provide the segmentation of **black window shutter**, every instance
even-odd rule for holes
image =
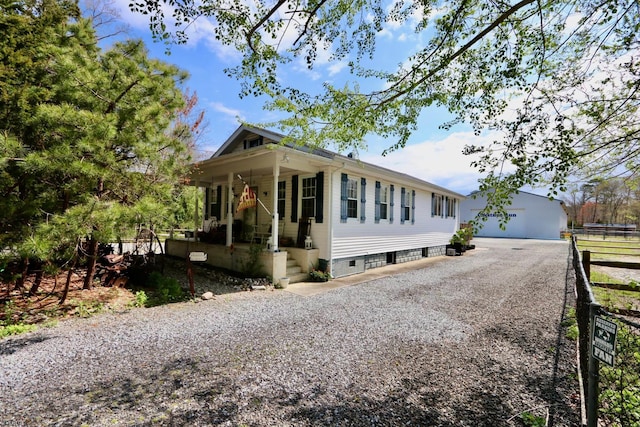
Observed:
[[[292,184],[291,207],[291,223],[297,223],[298,219],[298,175],[292,175]]]
[[[416,194],[415,190],[412,190],[412,195],[411,202],[412,202],[411,209],[411,224],[414,224],[415,222],[415,194]]]
[[[361,178],[361,208],[360,219],[361,223],[364,223],[366,219],[366,180],[365,178]]]
[[[375,218],[374,216],[375,223],[379,223],[380,221],[380,202],[381,184],[378,180],[375,183]]]
[[[401,211],[400,209],[401,214],[400,219],[402,225],[405,221],[406,220],[405,215],[405,199],[406,189],[403,187],[401,187]]]
[[[347,174],[341,173],[341,207],[340,211],[341,215],[341,222],[347,222],[347,186],[348,178]]]
[[[432,193],[431,214],[432,218],[435,214],[435,195],[436,194]]]
[[[324,172],[318,172],[316,175],[316,202],[315,200],[316,205],[315,222],[318,223],[323,223],[323,212],[324,176]]]
[[[390,185],[390,197],[389,204],[390,208],[389,217],[389,222],[393,224],[394,216],[394,185]]]

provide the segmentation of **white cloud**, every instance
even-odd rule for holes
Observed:
[[[498,135],[490,133],[480,136],[475,136],[471,131],[453,133],[440,140],[428,140],[408,145],[404,148],[389,154],[385,157],[378,155],[368,154],[360,156],[361,160],[404,173],[463,194],[467,194],[478,187],[478,181],[483,175],[470,166],[471,161],[477,159],[479,155],[472,155],[466,156],[462,154],[464,146],[468,144],[488,146]]]
[[[328,67],[329,75],[333,76],[339,73],[348,65],[348,61],[338,61],[333,63]]]
[[[236,124],[239,124],[239,121],[244,121],[245,119],[241,111],[241,110],[230,108],[219,102],[212,102],[208,104],[212,111],[222,114],[227,122],[231,121]]]

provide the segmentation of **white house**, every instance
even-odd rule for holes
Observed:
[[[497,237],[543,239],[560,239],[560,233],[567,229],[567,215],[563,201],[521,191],[513,196],[512,203],[506,209],[509,219],[504,230],[500,229],[498,218],[490,213],[483,222],[483,226],[476,235],[480,237]],[[486,197],[471,193],[460,205],[461,217],[461,222],[465,223],[476,219],[479,213],[486,205],[487,201]]]
[[[191,175],[192,184],[206,190],[203,230],[196,242],[173,239],[167,242],[167,253],[182,256],[193,250],[208,252],[209,263],[238,271],[247,260],[246,254],[240,255],[249,245],[244,243],[259,242],[265,247],[259,258],[267,273],[276,280],[281,277],[290,277],[292,282],[306,280],[309,269],[326,266],[334,277],[346,276],[391,263],[399,263],[427,256],[444,255],[446,245],[459,226],[459,204],[464,196],[408,175],[322,149],[304,146],[278,144],[284,136],[262,129],[241,125],[211,158],[197,164]],[[257,206],[237,212],[237,205],[246,183],[259,198]]]

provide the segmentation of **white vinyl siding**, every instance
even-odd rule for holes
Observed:
[[[342,222],[340,210],[341,202],[341,173],[334,173],[331,184],[332,192],[331,213],[333,230],[330,259],[338,259],[418,248],[446,245],[456,230],[458,223],[456,218],[431,218],[431,191],[405,188],[405,195],[409,194],[407,207],[409,214],[407,221],[414,220],[414,225],[403,224],[399,221],[400,213],[400,193],[403,186],[401,182],[383,181],[376,177],[364,177],[370,185],[366,186],[365,199],[376,201],[376,181],[380,181],[380,214],[381,220],[383,215],[383,201],[386,194],[386,221],[355,221]],[[391,185],[395,187],[395,221],[391,221]],[[366,216],[375,217],[376,203],[366,203]]]

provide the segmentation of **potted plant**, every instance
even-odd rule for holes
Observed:
[[[318,265],[319,266],[311,267],[309,274],[311,281],[316,282],[326,282],[332,278],[331,274],[327,271],[328,267],[326,260],[320,259]]]
[[[469,227],[459,229],[451,238],[450,241],[450,245],[447,245],[447,248],[452,248],[456,250],[456,255],[460,255],[469,249],[474,249],[476,245],[469,245],[469,241],[470,241],[473,235],[473,230]]]
[[[446,249],[454,249],[456,255],[461,255],[465,250],[464,240],[460,233],[458,232],[451,237],[449,246],[448,244]]]

